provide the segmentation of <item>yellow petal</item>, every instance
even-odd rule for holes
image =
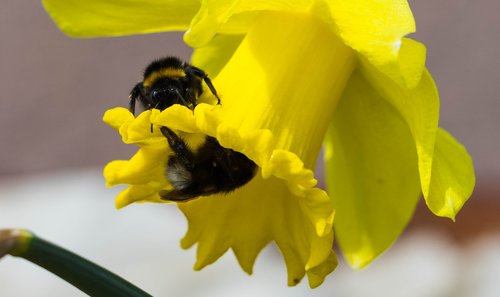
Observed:
[[[165,143],[163,146],[157,147],[144,147],[138,150],[138,151],[131,159],[126,161],[122,160],[117,160],[109,163],[104,170],[104,175],[107,182],[107,186],[114,186],[120,184],[143,184],[150,183],[156,179],[160,180],[165,184],[164,170],[170,150],[167,147]]]
[[[415,31],[415,25],[412,13],[406,0],[350,0],[332,1],[325,1],[329,5],[331,17],[338,28],[338,33],[347,44],[367,58],[373,65],[382,65],[397,59],[398,54],[401,43],[401,39],[406,35]]]
[[[211,77],[215,77],[225,65],[232,56],[243,39],[244,35],[234,34],[230,35],[224,34],[216,36],[207,44],[194,50],[191,59],[192,64],[202,69]]]
[[[121,192],[118,195],[115,200],[115,208],[120,209],[132,203],[145,202],[151,202],[166,203],[166,201],[160,199],[157,187],[146,184],[142,185],[131,185]]]
[[[151,110],[143,112],[136,118],[126,109],[121,107],[108,110],[103,117],[103,121],[118,131],[122,137],[122,141],[127,144],[137,144],[142,146],[161,143],[161,144],[165,145],[165,139],[157,129],[152,131],[151,130],[151,123],[150,118],[152,113],[159,114],[159,110]]]
[[[151,124],[150,120],[151,114],[158,114],[159,110],[146,111],[142,113],[136,118],[125,108],[114,108],[106,112],[102,120],[119,131],[124,142],[130,144],[136,144],[141,147],[135,155],[129,160],[116,160],[107,164],[103,172],[107,186],[114,186],[120,184],[127,184],[130,186],[121,192],[116,199],[116,207],[121,208],[131,203],[136,202],[148,201],[153,202],[165,202],[160,199],[158,192],[163,189],[171,187],[165,177],[165,166],[168,157],[171,152],[164,137],[156,130],[151,132]]]
[[[407,1],[403,0],[386,0],[380,1],[372,0],[314,1],[310,0],[294,1],[275,0],[271,1],[235,0],[230,1],[224,0],[208,0],[203,2],[200,10],[193,20],[189,30],[185,36],[185,42],[195,48],[205,46],[217,33],[233,33],[244,34],[258,19],[258,12],[268,11],[304,13],[311,13],[330,26],[330,30],[340,36],[345,43],[362,54],[373,64],[377,66],[396,61],[403,37],[408,34],[415,31],[415,23]]]
[[[428,196],[426,202],[430,210],[435,214],[439,216],[448,217],[454,220],[456,215],[471,195],[475,184],[475,178],[473,165],[470,157],[465,148],[452,137],[449,133],[440,128],[437,135],[433,161],[431,182]]]
[[[142,148],[129,160],[116,160],[108,163],[104,169],[104,175],[107,186],[114,186],[120,184],[127,184],[130,186],[120,193],[115,202],[117,208],[121,208],[131,203],[136,202],[148,201],[153,202],[165,202],[160,199],[158,193],[163,189],[171,187],[165,177],[165,166],[170,150],[165,145],[158,147],[147,146]]]
[[[413,88],[407,88],[403,87],[396,82],[385,75],[369,63],[362,59],[362,73],[367,78],[370,83],[382,96],[385,99],[398,110],[408,125],[413,136],[417,151],[421,187],[424,197],[428,197],[431,176],[435,139],[438,127],[439,109],[439,96],[434,82],[428,71],[425,69],[417,86]],[[407,57],[411,60],[411,55]]]
[[[411,218],[420,193],[415,145],[407,125],[396,109],[384,100],[357,70],[351,78],[336,111],[325,142],[325,154],[328,191],[333,198],[336,211],[335,226],[337,240],[347,260],[353,267],[360,268],[368,264],[390,246],[399,236]]]
[[[424,45],[418,42],[408,38],[403,38],[401,48],[397,60],[377,67],[379,71],[380,71],[389,77],[403,88],[411,89],[417,87],[420,81],[425,68],[426,54],[426,49]]]
[[[221,116],[227,124],[241,130],[268,129],[273,131],[276,143],[275,148],[291,151],[303,161],[306,168],[313,168],[317,155],[309,155],[304,152],[319,152],[323,136],[337,101],[354,64],[352,51],[341,43],[326,26],[309,15],[277,13],[269,13],[264,14],[248,34],[229,62],[213,81],[220,93],[223,107]],[[317,44],[322,39],[321,46]]]
[[[134,117],[131,112],[127,109],[120,107],[116,107],[118,108],[111,109],[105,112],[104,116],[103,117],[103,121],[109,125],[116,130],[118,130],[125,124],[133,121]]]
[[[185,42],[194,48],[198,48],[206,45],[217,33],[234,34],[244,34],[252,26],[258,18],[258,13],[262,11],[301,12],[307,12],[313,1],[309,0],[290,1],[284,0],[258,1],[250,0],[206,0],[202,2],[200,10],[193,19],[189,28],[184,37]]]
[[[289,285],[296,285],[304,275],[307,266],[307,271],[314,275],[313,285],[317,286],[323,281],[324,277],[334,269],[336,265],[335,260],[331,258],[331,252],[332,231],[328,234],[326,240],[315,233],[310,224],[304,223],[308,220],[297,201],[304,198],[291,195],[285,184],[274,177],[265,180],[259,174],[249,184],[228,195],[217,195],[180,204],[179,207],[187,217],[189,224],[189,229],[182,242],[182,248],[190,248],[194,243],[198,242],[196,269],[199,270],[215,261],[230,248],[232,248],[241,266],[247,273],[251,274],[254,262],[260,250],[274,239],[285,257],[289,274]]]
[[[307,272],[310,287],[315,288],[322,284],[324,280],[324,275],[327,275],[333,271],[336,267],[338,265],[338,261],[335,253],[332,251],[328,257],[328,258],[323,264],[308,271]]]
[[[200,6],[199,0],[182,0],[184,1],[166,0],[129,1],[109,0],[89,0],[85,1],[71,0],[66,1],[50,0],[42,0],[43,5],[49,14],[63,32],[71,36],[77,37],[117,36],[122,35],[159,32],[166,31],[183,30],[187,29],[191,20],[198,10]]]
[[[151,115],[151,119],[148,118],[147,120],[151,120],[152,123],[157,124],[161,126],[166,126],[174,130],[180,130],[189,133],[195,133],[200,132],[196,125],[196,121],[193,114],[192,110],[188,109],[183,106],[177,104],[160,113],[155,109]],[[146,125],[150,124],[148,122]]]

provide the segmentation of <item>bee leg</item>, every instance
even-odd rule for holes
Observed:
[[[221,101],[218,95],[216,90],[207,74],[202,70],[198,68],[191,65],[190,64],[190,69],[194,75],[203,78],[203,79],[205,83],[209,88],[212,93],[217,99],[217,103],[219,106]]]
[[[139,83],[135,85],[131,92],[129,96],[130,101],[129,104],[129,110],[134,116],[135,114],[135,109],[136,101],[140,94],[141,94],[141,89],[142,85],[143,84]]]
[[[219,106],[221,101],[218,95],[216,90],[211,81],[205,73],[205,76],[203,77],[204,81],[207,85],[212,93],[217,99],[217,103]]]
[[[183,105],[189,107],[192,105],[192,104],[185,99],[180,93],[177,89],[173,89],[173,90],[176,94],[182,104]]]
[[[170,129],[168,127],[162,126],[160,129],[161,133],[167,138],[169,145],[175,154],[186,168],[187,170],[192,171],[194,168],[194,154],[190,150],[185,142],[176,134]]]
[[[185,93],[186,91],[186,101],[189,101],[189,105],[185,105],[192,109],[194,109],[195,108],[197,104],[197,100],[198,96],[197,94],[201,94],[201,91],[197,90],[195,90],[192,88],[186,88]]]

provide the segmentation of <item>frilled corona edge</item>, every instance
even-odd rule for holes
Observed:
[[[119,208],[134,202],[163,202],[158,195],[159,190],[171,188],[164,176],[165,166],[170,150],[165,139],[158,131],[158,126],[167,126],[183,136],[189,144],[198,140],[199,135],[208,135],[216,138],[223,146],[243,153],[259,166],[259,174],[250,183],[230,194],[205,197],[180,205],[180,209],[185,213],[189,221],[189,230],[181,245],[186,248],[199,241],[198,260],[194,268],[199,269],[213,262],[231,246],[244,270],[251,273],[254,260],[258,253],[269,241],[274,240],[283,253],[288,266],[290,286],[296,284],[307,271],[311,287],[321,283],[326,275],[336,267],[335,255],[331,249],[333,238],[332,228],[334,213],[331,201],[325,191],[315,188],[316,182],[312,171],[305,168],[299,157],[293,153],[282,149],[276,149],[273,135],[270,130],[239,131],[224,124],[221,115],[221,107],[199,103],[194,112],[186,107],[175,105],[161,112],[157,110],[143,112],[136,120],[125,108],[117,108],[107,111],[103,120],[119,131],[125,143],[134,143],[140,146],[138,153],[128,161],[114,161],[108,164],[104,172],[108,185],[130,184],[117,198],[116,203]],[[154,133],[150,131],[151,122],[154,126]]]

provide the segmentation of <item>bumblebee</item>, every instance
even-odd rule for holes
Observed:
[[[173,189],[160,191],[159,195],[165,200],[183,202],[202,196],[206,196],[219,193],[228,193],[246,184],[255,176],[257,169],[256,164],[244,155],[231,149],[222,147],[215,138],[206,135],[203,141],[195,150],[187,144],[184,139],[175,133],[169,127],[161,126],[160,130],[174,153],[168,158],[165,174]],[[136,102],[139,101],[145,110],[156,108],[163,110],[174,104],[180,104],[192,109],[196,106],[198,98],[203,92],[202,81],[206,84],[211,92],[217,99],[217,104],[220,104],[220,99],[212,83],[204,71],[174,57],[168,57],[152,62],[144,71],[144,80],[136,85],[130,93],[130,110],[134,115]]]
[[[249,182],[255,176],[257,165],[243,154],[221,146],[215,138],[207,136],[203,144],[199,146],[196,152],[191,150],[181,137],[180,137],[167,127],[161,127],[160,130],[167,139],[169,145],[174,152],[174,156],[170,157],[167,163],[166,172],[167,179],[172,185],[174,189],[167,191],[160,191],[159,195],[165,200],[178,201],[187,201],[200,196],[206,196],[219,193],[229,193]]]
[[[203,80],[217,100],[217,104],[220,104],[220,99],[211,81],[208,76],[204,71],[185,62],[175,57],[165,57],[154,61],[145,69],[143,81],[136,84],[130,94],[129,110],[135,115],[136,100],[140,103],[145,110],[156,108],[157,109],[163,110],[174,104],[180,104],[188,107],[193,110],[196,105],[198,97],[203,93],[202,82]]]

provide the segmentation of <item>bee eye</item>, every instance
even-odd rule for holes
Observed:
[[[153,90],[151,93],[151,98],[155,101],[157,102],[165,98],[166,96],[166,90],[162,89],[158,89],[160,90]]]

